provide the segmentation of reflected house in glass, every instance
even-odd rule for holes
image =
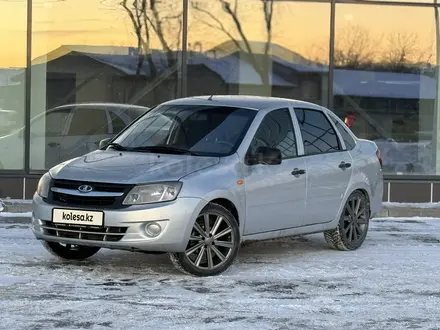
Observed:
[[[426,75],[377,71],[335,69],[333,83],[334,111],[342,118],[352,113],[356,114],[356,124],[351,128],[359,137],[375,140],[381,149],[384,157],[384,168],[386,172],[407,172],[432,173],[432,137],[428,134],[411,143],[411,134],[417,134],[418,126],[413,131],[407,130],[399,135],[392,131],[397,115],[418,122],[423,119],[428,122],[432,115],[436,93],[436,82],[434,78]],[[124,47],[114,48],[75,46],[64,46],[52,53],[62,55],[44,63],[47,74],[47,107],[51,108],[64,103],[93,102],[98,99],[107,102],[148,105],[157,104],[157,98],[164,100],[172,99],[176,86],[174,80],[166,80],[169,73],[165,53],[159,50],[153,50],[152,55],[154,70],[164,76],[157,91],[151,93],[153,78],[149,61],[143,61],[142,66],[138,68],[138,56],[129,48]],[[237,52],[224,53],[218,50],[205,53],[191,51],[187,56],[188,78],[187,96],[218,94],[257,94],[262,83],[255,68],[245,60],[246,56]],[[296,98],[315,103],[322,103],[325,98],[328,75],[328,66],[308,60],[284,48],[282,52],[270,54],[271,70],[269,76],[271,95],[279,97]],[[421,99],[431,108],[431,113],[426,113],[422,119],[418,107]],[[66,90],[76,89],[71,98],[65,100]],[[287,54],[299,62],[287,61]],[[279,45],[274,45],[274,49],[283,49]],[[44,58],[54,58],[51,53]],[[388,105],[383,108],[384,100]],[[390,108],[396,109],[391,113]]]

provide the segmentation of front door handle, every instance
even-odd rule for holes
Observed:
[[[305,174],[307,172],[303,169],[301,169],[295,168],[292,172],[291,174],[295,176],[297,176]]]
[[[339,168],[343,169],[344,170],[351,167],[351,163],[346,163],[342,161],[339,166]]]

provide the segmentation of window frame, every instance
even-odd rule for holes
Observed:
[[[310,156],[330,154],[346,151],[345,149],[345,145],[341,139],[339,131],[337,130],[326,112],[328,112],[321,109],[304,107],[302,106],[293,106],[293,112],[296,124],[298,128],[302,146],[303,150],[302,151],[302,157],[306,156]],[[328,151],[326,152],[313,153],[307,154],[306,151],[301,131],[301,127],[298,118],[296,114],[296,110],[310,111],[319,112],[324,116],[327,121],[336,133],[336,139],[338,144],[339,150]]]
[[[291,106],[287,105],[279,108],[274,108],[267,111],[263,116],[259,122],[254,133],[252,135],[247,146],[244,158],[244,164],[249,165],[247,161],[252,142],[254,139],[260,128],[267,116],[271,114],[276,111],[285,111],[288,113],[293,131],[293,137],[295,141],[295,147],[296,155],[288,157],[282,158],[282,162],[287,160],[296,158],[301,157],[301,151],[299,147],[299,144],[297,128],[295,121],[292,115],[292,110]]]

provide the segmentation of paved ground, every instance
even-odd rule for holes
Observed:
[[[1,316],[0,329],[195,329],[426,329],[440,329],[440,220],[419,218],[403,219],[379,219],[372,222],[368,239],[362,248],[354,252],[336,252],[328,249],[321,235],[252,244],[242,249],[238,260],[229,271],[218,277],[200,279],[183,275],[174,270],[166,255],[147,255],[113,251],[102,251],[87,262],[63,263],[47,253],[33,237],[27,223],[20,218],[4,218],[0,219],[0,306]]]

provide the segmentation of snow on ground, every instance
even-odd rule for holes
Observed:
[[[1,329],[195,329],[424,329],[438,329],[440,322],[440,220],[417,218],[377,219],[372,221],[368,238],[359,250],[351,252],[334,251],[327,248],[321,234],[254,243],[242,248],[236,263],[220,277],[198,278],[181,274],[173,268],[166,255],[148,255],[128,252],[103,250],[86,262],[63,262],[50,255],[33,236],[27,223],[0,220],[0,308],[2,316]]]

